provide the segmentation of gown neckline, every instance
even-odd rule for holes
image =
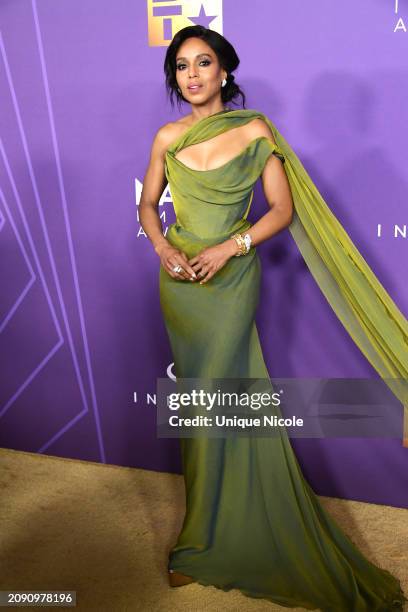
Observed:
[[[176,158],[174,154],[172,155],[173,159],[186,169],[193,172],[204,174],[224,169],[242,156],[256,143],[260,140],[264,139],[268,141],[276,150],[277,147],[266,136],[262,135],[253,139],[236,155],[232,158],[223,164],[214,168],[203,170],[194,169],[188,166],[180,160]],[[170,154],[170,152],[168,151],[165,153]]]
[[[225,114],[229,112],[234,112],[237,110],[241,110],[239,109],[229,109],[225,110],[222,110],[200,119],[192,125],[185,130],[170,146],[166,151],[166,153],[175,148],[180,140],[186,135],[194,128],[203,122],[221,114]]]

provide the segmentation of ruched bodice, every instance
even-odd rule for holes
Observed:
[[[234,157],[217,168],[206,170],[194,170],[175,157],[178,152],[191,144],[197,144],[226,130],[241,126],[257,117],[262,117],[261,112],[236,110],[227,112],[228,119],[219,113],[203,119],[189,129],[167,149],[165,161],[165,171],[172,195],[176,221],[168,230],[167,238],[175,244],[184,244],[183,238],[189,237],[190,250],[196,237],[196,245],[201,245],[203,241],[207,244],[214,244],[224,240],[237,231],[243,231],[251,226],[247,219],[252,200],[254,185],[261,174],[269,155],[276,154],[284,163],[284,157],[278,146],[265,136],[256,137]]]
[[[228,232],[232,232],[239,226],[239,222],[246,218],[250,208],[254,185],[262,172],[267,159],[277,148],[265,137],[261,137],[254,140],[238,155],[218,168],[202,171],[193,170],[178,160],[169,152],[167,156],[167,165],[176,164],[179,169],[179,173],[168,172],[168,178],[173,198],[174,207],[178,222],[182,227],[202,238],[222,236]]]

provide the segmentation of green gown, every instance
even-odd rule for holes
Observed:
[[[300,607],[328,612],[376,612],[403,609],[405,598],[397,577],[368,561],[321,505],[316,495],[304,478],[286,432],[283,427],[277,437],[180,438],[181,453],[186,495],[186,512],[181,532],[169,556],[169,568],[190,576],[203,585],[212,585],[224,590],[238,589],[247,596],[266,599],[286,607]],[[219,112],[198,121],[171,145],[166,154],[165,169],[172,195],[177,221],[168,227],[167,240],[191,258],[207,246],[222,242],[236,232],[245,232],[251,225],[247,218],[255,183],[272,153],[280,157],[289,180],[295,208],[294,218],[289,228],[311,272],[333,308],[360,348],[383,377],[396,378],[390,384],[400,399],[406,400],[398,381],[407,377],[407,322],[380,284],[327,206],[291,148],[271,121],[257,110],[239,109]],[[246,256],[234,257],[205,284],[174,279],[161,267],[159,281],[161,307],[170,342],[177,378],[270,378],[259,341],[255,318],[259,297],[261,267],[256,248],[252,247]],[[193,170],[174,157],[181,148],[207,140],[229,129],[243,125],[256,118],[262,118],[271,129],[277,144],[263,136],[256,138],[239,154],[222,166],[207,171]]]

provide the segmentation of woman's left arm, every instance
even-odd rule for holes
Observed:
[[[294,209],[292,195],[288,179],[284,168],[284,164],[277,156],[272,153],[267,160],[261,175],[263,190],[270,209],[255,223],[246,232],[252,237],[252,245],[255,246],[268,239],[290,225],[292,221]],[[268,125],[261,119],[257,119],[251,123],[252,133],[252,137],[265,136],[276,144],[274,137]]]

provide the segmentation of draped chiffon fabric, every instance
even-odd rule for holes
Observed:
[[[238,589],[247,596],[266,599],[285,607],[299,607],[327,611],[379,612],[402,609],[406,598],[396,577],[368,560],[323,507],[303,475],[285,430],[281,428],[277,437],[180,438],[180,444],[186,495],[186,513],[180,534],[169,554],[169,568],[190,576],[202,585],[212,585],[223,590]],[[204,248],[224,241],[237,232],[243,232],[252,226],[247,217],[251,205],[254,185],[271,153],[281,160],[290,184],[294,205],[294,217],[289,229],[319,287],[355,342],[405,406],[406,396],[408,323],[379,282],[330,210],[290,146],[267,116],[255,110],[242,109],[223,111],[202,119],[184,132],[166,151],[165,170],[177,216],[166,235],[169,242],[192,258]],[[172,278],[161,266],[159,275],[160,303],[174,359],[176,378],[269,378],[254,318],[259,301],[261,266],[255,246],[246,256],[231,259],[205,284]],[[276,144],[264,136],[256,138],[229,162],[210,170],[193,170],[175,157],[179,150],[245,124],[256,118],[264,120],[273,133]]]

